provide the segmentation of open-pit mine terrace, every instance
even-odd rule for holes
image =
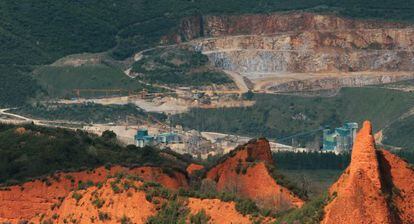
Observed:
[[[330,15],[320,15],[309,13],[287,13],[285,14],[256,15],[214,16],[193,17],[183,20],[180,30],[180,36],[187,40],[196,49],[208,56],[212,64],[219,68],[242,76],[250,88],[259,91],[273,92],[302,91],[326,89],[332,89],[347,86],[359,86],[400,81],[414,78],[414,26],[403,23],[348,19]]]

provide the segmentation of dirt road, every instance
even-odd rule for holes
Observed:
[[[236,72],[225,70],[224,72],[230,76],[230,77],[235,83],[239,89],[242,93],[245,93],[249,91],[249,89],[244,80],[243,76]]]

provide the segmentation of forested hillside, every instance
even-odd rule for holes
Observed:
[[[194,1],[180,0],[159,0],[155,1],[143,0],[94,0],[78,1],[46,0],[42,1],[28,0],[17,1],[3,0],[0,4],[0,105],[13,105],[20,104],[35,93],[39,87],[33,82],[29,74],[36,66],[50,63],[68,54],[84,52],[100,52],[110,50],[110,55],[116,59],[124,59],[136,52],[160,44],[161,37],[169,35],[179,24],[180,19],[186,16],[205,14],[268,13],[278,11],[299,10],[335,12],[345,16],[410,21],[414,19],[414,0],[382,1],[365,0],[361,1],[307,0],[285,0],[281,1],[265,0],[256,1],[244,0],[198,0]]]
[[[187,163],[180,159],[185,158],[173,152],[165,151],[162,156],[158,150],[150,147],[139,149],[132,145],[125,147],[119,145],[113,132],[106,132],[101,136],[92,135],[82,131],[73,131],[62,129],[47,128],[31,125],[20,127],[8,125],[0,125],[0,185],[6,183],[14,183],[24,181],[28,178],[35,178],[44,175],[52,174],[57,171],[70,171],[83,170],[100,166],[112,164],[131,165],[151,165],[164,166],[177,169],[185,169]]]
[[[206,131],[214,131],[228,133],[234,133],[242,135],[251,135],[255,133],[254,137],[263,136],[269,138],[280,139],[300,133],[314,130],[324,126],[337,127],[348,121],[361,123],[365,120],[371,120],[375,128],[375,132],[389,126],[387,132],[394,134],[389,138],[391,139],[398,134],[401,146],[410,146],[407,142],[411,139],[406,137],[409,135],[400,135],[401,125],[391,124],[396,121],[404,114],[411,109],[414,101],[414,94],[412,93],[373,87],[366,87],[364,88],[344,88],[335,97],[308,97],[285,95],[255,95],[256,104],[252,107],[239,108],[193,109],[189,112],[185,114],[175,116],[174,121],[188,127]],[[298,136],[297,140],[305,142],[313,140],[317,136],[313,135],[305,135],[303,136]],[[410,128],[409,125],[403,129],[409,133]],[[291,139],[287,139],[287,143],[291,144]],[[407,138],[407,139],[401,142],[401,138]],[[393,144],[398,143],[395,140]]]

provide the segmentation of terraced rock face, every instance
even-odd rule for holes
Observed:
[[[263,139],[260,139],[254,142],[251,142],[232,152],[230,152],[230,157],[207,172],[207,179],[216,182],[216,187],[218,191],[225,191],[234,193],[240,196],[249,198],[256,202],[261,207],[274,209],[279,211],[302,206],[303,201],[297,197],[285,187],[278,185],[271,175],[266,165],[272,163],[272,158],[269,144],[267,140]]]
[[[321,15],[306,13],[292,13],[288,14],[256,15],[222,16],[205,16],[201,18],[190,18],[184,21],[181,30],[181,35],[187,40],[191,40],[195,48],[206,54],[214,65],[222,69],[238,73],[254,82],[256,90],[267,90],[275,92],[294,90],[306,90],[336,88],[343,86],[357,86],[391,82],[414,78],[414,27],[405,24],[384,22],[347,19],[329,15]]]
[[[385,150],[377,151],[375,147],[374,139],[371,133],[371,123],[365,122],[363,127],[358,134],[353,149],[351,163],[339,180],[331,187],[330,194],[335,199],[325,207],[325,216],[322,223],[326,224],[365,223],[402,223],[406,224],[414,222],[414,207],[413,203],[414,191],[414,173],[413,169],[409,167],[407,163]]]

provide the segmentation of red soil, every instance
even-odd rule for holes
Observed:
[[[413,218],[414,208],[413,204],[414,190],[414,174],[413,170],[408,168],[408,164],[397,157],[386,151],[376,151],[375,146],[374,139],[371,133],[371,124],[365,121],[363,127],[358,134],[352,152],[351,164],[337,182],[330,188],[330,195],[335,199],[325,207],[325,216],[322,223],[327,224],[370,223],[413,223]],[[400,190],[399,196],[395,195],[393,188]],[[396,206],[396,210],[391,208]]]
[[[58,203],[61,199],[66,197],[73,189],[77,189],[80,181],[84,183],[91,181],[94,183],[103,182],[110,176],[122,172],[124,173],[135,174],[141,177],[146,181],[153,181],[158,182],[167,188],[176,189],[180,187],[188,188],[187,180],[184,174],[175,172],[170,176],[163,173],[161,168],[153,167],[140,167],[131,169],[118,166],[115,166],[108,170],[102,167],[96,169],[92,171],[87,171],[68,173],[58,173],[48,178],[43,181],[37,180],[25,183],[20,186],[13,186],[6,189],[0,190],[0,222],[11,221],[16,222],[19,220],[29,220],[37,214],[42,214],[47,212],[53,205]]]
[[[397,220],[403,223],[410,224],[414,223],[414,170],[411,166],[410,168],[408,163],[404,161],[397,156],[385,150],[381,150],[379,154],[381,167],[384,171],[384,182],[392,185],[390,190],[392,191],[394,195],[392,203],[395,205],[398,211],[398,215]]]
[[[186,170],[188,174],[192,174],[196,171],[204,169],[204,166],[197,164],[192,163],[192,164],[189,165]]]
[[[203,209],[210,218],[209,223],[221,223],[248,224],[252,223],[249,216],[244,216],[237,211],[235,207],[235,202],[224,202],[217,199],[208,199],[188,198],[188,208],[190,209],[190,213],[194,215]]]
[[[121,223],[121,218],[128,219],[133,223],[140,224],[145,223],[148,218],[156,213],[156,207],[145,199],[145,192],[130,188],[119,193],[114,192],[110,184],[115,179],[108,179],[100,190],[94,186],[84,190],[70,193],[66,198],[64,198],[61,204],[55,208],[48,211],[45,217],[38,216],[31,220],[36,223],[39,223],[43,220],[53,220],[53,223],[66,223],[65,220],[70,223],[74,221],[78,224],[102,223],[103,221],[99,214],[104,214],[109,218],[104,223]],[[129,184],[138,187],[142,185],[142,183],[137,181],[130,181]],[[82,196],[78,202],[73,196],[74,193]],[[123,189],[122,185],[125,180],[118,184],[121,189]],[[99,200],[101,204],[95,202]]]
[[[216,182],[218,191],[229,191],[237,194],[241,196],[249,198],[255,201],[260,207],[273,208],[276,210],[283,210],[295,207],[302,207],[303,201],[294,195],[287,189],[277,184],[276,182],[270,174],[266,166],[267,163],[272,163],[272,158],[270,148],[268,141],[264,139],[261,139],[256,142],[252,142],[246,145],[241,149],[236,149],[234,156],[228,158],[222,163],[210,170],[207,174],[207,178]]]

